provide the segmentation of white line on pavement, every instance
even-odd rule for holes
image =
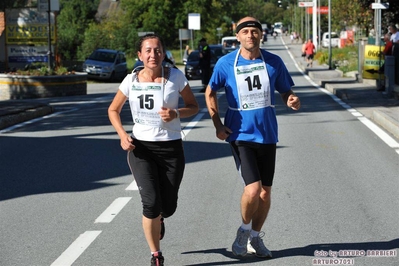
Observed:
[[[5,133],[13,130],[24,126],[30,124],[35,123],[35,122],[49,118],[50,118],[57,115],[66,113],[71,112],[78,110],[78,108],[74,108],[66,111],[62,111],[58,112],[48,115],[23,122],[9,127],[2,130],[0,130],[0,134],[3,133]]]
[[[201,119],[205,114],[208,111],[206,110],[208,109],[204,108],[182,129],[181,135],[183,139],[188,135],[188,134],[195,126]]]
[[[136,182],[135,181],[134,179],[133,182],[129,183],[131,184],[124,190],[137,191],[138,189],[138,187]]]
[[[95,223],[110,223],[123,208],[131,199],[133,197],[120,197],[116,199],[111,203],[111,204],[95,221]]]
[[[358,111],[343,101],[338,97],[334,94],[327,90],[321,87],[312,80],[311,80],[309,76],[304,73],[297,63],[294,63],[296,67],[302,74],[314,87],[328,95],[336,102],[339,104],[354,116],[368,128],[373,132],[384,142],[390,147],[394,149],[399,155],[399,143],[393,138],[374,123]],[[284,41],[282,41],[289,55],[294,62],[296,62],[294,57],[288,48]]]
[[[97,237],[102,231],[86,231],[86,232],[82,234],[63,252],[60,257],[59,257],[50,265],[53,266],[69,266],[73,264],[74,262],[87,248]]]

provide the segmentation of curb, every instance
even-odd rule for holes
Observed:
[[[54,111],[53,107],[49,106],[37,106],[27,109],[26,109],[22,112],[14,114],[7,115],[0,117],[0,130],[14,125],[20,123],[36,118],[44,116],[53,113]]]
[[[391,117],[385,113],[381,111],[377,110],[373,110],[373,112],[371,118],[374,121],[382,127],[392,134],[397,138],[399,138],[399,125],[398,121],[396,121]]]

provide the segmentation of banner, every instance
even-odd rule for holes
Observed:
[[[379,70],[382,65],[384,62],[382,52],[384,50],[384,46],[370,45],[366,45],[365,48],[364,60],[362,76],[366,79],[379,79],[380,77]]]

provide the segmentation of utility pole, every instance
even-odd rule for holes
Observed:
[[[52,1],[48,0],[48,11],[47,9],[48,15],[48,68],[50,72],[52,69],[52,57],[51,40],[51,2]]]
[[[315,46],[317,52],[318,45],[317,34],[317,11],[318,7],[317,0],[313,0],[313,7],[312,22],[313,42]]]
[[[332,67],[332,56],[331,37],[331,5],[331,0],[328,0],[328,24],[329,40],[328,55],[329,53],[328,59],[329,57],[329,68],[331,71]]]

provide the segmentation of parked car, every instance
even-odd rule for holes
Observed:
[[[201,73],[199,65],[199,52],[198,50],[194,50],[189,54],[185,68],[185,74],[186,78],[190,80],[194,80],[201,79]],[[212,72],[215,65],[219,58],[228,53],[232,51],[233,50],[228,49],[224,49],[222,45],[209,45],[211,52],[211,72]]]
[[[173,67],[175,66],[175,60],[171,52],[172,51],[167,50],[166,53],[166,57],[162,63],[164,66]],[[136,57],[136,62],[133,67],[134,70],[136,67],[143,66],[143,62],[137,58]]]
[[[337,33],[335,32],[331,32],[331,47],[338,47],[340,39]],[[324,32],[322,36],[322,47],[329,47],[330,37],[330,36],[329,32]]]
[[[87,58],[83,64],[83,71],[87,73],[89,79],[93,79],[108,80],[110,81],[115,80],[120,80],[124,78],[127,74],[127,67],[126,58],[124,53],[120,51],[108,49],[97,49]]]

